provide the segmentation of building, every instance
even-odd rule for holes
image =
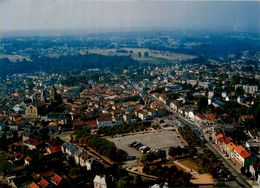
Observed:
[[[101,117],[97,119],[97,123],[98,127],[109,126],[113,126],[114,125],[112,119],[112,117],[110,116],[103,116],[105,117]]]
[[[94,185],[94,188],[107,188],[107,184],[106,183],[104,175],[103,177],[98,175],[96,175],[93,181]]]
[[[249,93],[252,94],[257,93],[258,89],[258,86],[256,85],[248,85],[236,84],[235,87],[235,91],[238,87],[242,87],[245,93]]]
[[[25,112],[25,116],[26,115],[29,117],[33,118],[37,118],[38,116],[38,111],[37,107],[36,107],[32,105],[28,105],[30,106],[26,106]]]
[[[242,167],[244,167],[247,159],[251,156],[246,150],[245,148],[240,145],[239,146],[235,146],[234,149],[234,150],[231,155],[231,160],[239,166]]]

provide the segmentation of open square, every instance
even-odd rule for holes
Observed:
[[[187,146],[185,142],[180,135],[175,129],[164,129],[160,130],[146,133],[137,133],[125,136],[115,137],[108,137],[109,140],[115,143],[116,147],[125,150],[128,154],[130,156],[134,156],[138,157],[142,154],[139,151],[132,147],[129,147],[129,143],[130,144],[134,142],[138,142],[155,150],[160,149],[168,151],[169,147],[175,146],[174,147],[180,146],[181,147]]]

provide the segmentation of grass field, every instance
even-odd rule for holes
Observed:
[[[203,170],[203,167],[200,166],[198,161],[197,161],[193,159],[186,159],[184,160],[180,160],[179,162],[184,165],[191,169],[195,170],[196,171]]]
[[[116,56],[114,55],[123,56],[127,56],[131,55],[132,58],[138,61],[148,62],[147,61],[154,63],[163,63],[168,62],[166,63],[174,62],[178,62],[192,59],[196,57],[191,55],[178,53],[168,52],[163,52],[154,50],[150,50],[145,48],[121,48],[129,53],[121,53],[117,51],[119,49],[88,49],[89,53],[99,54],[103,55]],[[149,53],[149,57],[144,57],[144,53],[147,52]],[[140,52],[142,53],[141,57],[140,58],[138,54]],[[131,50],[131,54],[130,52]]]

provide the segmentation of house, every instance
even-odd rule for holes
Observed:
[[[23,113],[27,110],[24,108],[24,106],[17,104],[11,109],[16,113],[19,114],[25,114]]]
[[[30,165],[30,164],[32,160],[32,158],[28,156],[24,158],[24,166]]]
[[[257,159],[249,166],[249,171],[252,175],[253,181],[254,179],[259,186],[260,184],[260,163],[259,158],[255,158]]]
[[[138,116],[141,120],[145,120],[151,118],[151,116],[150,116],[148,111],[143,109],[140,109],[138,112]]]
[[[48,154],[52,154],[57,153],[61,151],[61,147],[58,145],[53,145],[55,146],[50,146],[46,148]]]
[[[235,89],[236,91],[238,87],[242,87],[245,93],[248,93],[253,94],[257,92],[258,90],[258,86],[256,85],[247,85],[237,84],[235,85]]]
[[[32,150],[37,149],[41,146],[42,142],[43,141],[36,139],[32,138],[28,138],[30,139],[24,141],[23,144],[23,145],[27,146],[29,150]]]
[[[46,180],[43,178],[38,182],[38,186],[39,184],[41,188],[46,188],[50,187],[50,183]]]
[[[109,126],[113,126],[114,125],[112,119],[112,117],[110,116],[102,116],[104,117],[100,117],[97,119],[97,123],[98,127]]]
[[[231,155],[234,150],[235,145],[236,146],[233,142],[228,142],[230,143],[226,144],[225,143],[224,152],[230,159],[231,157]]]
[[[195,121],[198,125],[202,124],[206,122],[206,117],[203,115],[199,113],[195,114],[194,118],[195,116]]]
[[[51,177],[51,181],[54,185],[59,186],[62,182],[63,178],[57,174],[55,174]]]
[[[258,134],[258,132],[254,130],[250,130],[249,129],[248,134],[252,140],[253,139],[255,141],[260,141],[259,138],[260,138],[260,134]]]
[[[137,120],[136,116],[132,113],[127,113],[123,115],[123,119],[125,123],[130,124],[134,124],[138,121]]]
[[[184,113],[185,113],[185,117],[192,121],[195,121],[195,117],[194,112],[189,109],[186,109]]]
[[[6,130],[7,126],[5,122],[0,121],[0,131],[2,131]]]
[[[91,170],[91,164],[88,163],[89,155],[88,156],[87,152],[82,152],[79,158],[79,165],[83,167],[87,167],[87,170]]]
[[[60,123],[58,124],[65,124],[67,123],[66,114],[64,113],[51,113],[47,114],[47,119],[44,120],[47,121],[56,121]]]
[[[212,113],[208,113],[204,114],[204,115],[208,124],[213,125],[213,123],[214,123],[216,119],[216,115]]]
[[[246,159],[247,161],[251,155],[248,152],[243,146],[239,145],[237,146],[236,147],[235,145],[234,150],[231,155],[231,160],[239,166],[242,167],[244,167],[246,163]]]
[[[77,148],[77,149],[74,153],[74,159],[76,164],[80,164],[80,156],[83,152],[83,149],[79,148]]]
[[[73,156],[74,154],[77,150],[78,149],[77,146],[72,143],[64,143],[61,147],[62,152],[68,154],[69,156]]]
[[[36,107],[32,105],[28,105],[30,106],[26,106],[25,113],[25,115],[31,118],[37,118],[38,116],[38,111],[37,107]]]
[[[93,158],[94,157],[88,158],[89,156],[84,152],[80,158],[80,166],[85,167],[86,167],[87,170],[91,170],[93,165],[93,164],[98,162],[97,159]]]
[[[59,129],[59,127],[58,122],[49,122],[48,124],[48,128],[50,132],[54,133],[58,133]]]
[[[179,106],[179,102],[176,100],[172,101],[170,104],[170,108],[175,112],[177,112]]]
[[[16,153],[15,156],[14,161],[22,161],[24,158],[24,154],[20,153]]]
[[[42,188],[40,186],[33,181],[33,182],[28,185],[28,188]]]
[[[93,128],[97,128],[97,121],[95,118],[94,120],[90,120],[86,121],[82,120],[73,120],[73,121],[72,123],[74,128],[81,127]]]
[[[107,184],[106,183],[104,175],[103,177],[98,175],[96,175],[93,181],[94,185],[94,188],[107,188]]]

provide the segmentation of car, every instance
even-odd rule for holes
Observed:
[[[134,147],[132,146],[138,142],[135,141],[131,143],[130,142],[129,147]]]

